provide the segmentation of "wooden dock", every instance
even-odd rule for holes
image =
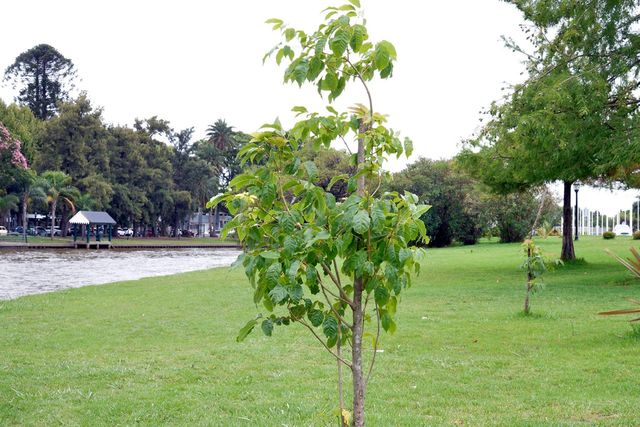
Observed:
[[[100,241],[80,242],[78,241],[73,243],[74,248],[77,249],[81,249],[79,248],[86,249],[111,249],[112,245],[111,246],[111,242],[107,241],[106,242]]]
[[[95,250],[100,249],[123,250],[136,249],[233,249],[237,250],[243,248],[239,245],[219,244],[164,244],[160,243],[140,244],[114,244],[114,242],[103,241],[99,242],[93,241],[89,242],[83,241],[71,242],[60,243],[32,243],[10,242],[0,242],[0,250],[14,250],[18,249],[27,250],[73,249],[91,249]]]

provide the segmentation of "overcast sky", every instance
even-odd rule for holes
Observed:
[[[272,60],[262,65],[262,57],[280,38],[264,21],[271,17],[281,18],[289,25],[307,30],[315,30],[325,6],[341,3],[315,0],[153,1],[42,1],[3,2],[3,23],[0,27],[0,69],[5,70],[20,53],[40,43],[50,44],[75,63],[79,77],[78,88],[86,91],[95,106],[102,107],[105,121],[130,126],[134,119],[157,116],[170,121],[175,130],[195,126],[196,138],[203,137],[207,126],[221,117],[238,130],[250,133],[278,116],[286,124],[292,124],[291,106],[298,105],[321,108],[315,90],[282,85],[282,70]],[[522,15],[512,6],[498,0],[396,1],[362,0],[372,41],[387,39],[397,47],[398,59],[393,78],[373,85],[374,109],[389,114],[390,126],[414,140],[415,152],[411,160],[421,156],[435,159],[452,157],[460,149],[460,141],[471,136],[478,128],[481,109],[502,96],[502,87],[521,80],[522,58],[504,47],[500,35],[521,39]],[[628,205],[637,192],[608,196],[607,192],[591,195],[585,188],[581,201],[602,209]],[[361,88],[355,87],[340,98],[338,106],[345,107],[365,100]],[[15,95],[9,86],[0,87],[0,98],[10,102]],[[405,162],[389,163],[389,168],[399,170]]]

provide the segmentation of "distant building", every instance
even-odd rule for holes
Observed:
[[[188,230],[195,236],[202,237],[208,237],[212,234],[209,229],[210,218],[208,213],[195,213],[190,217]],[[226,213],[220,212],[218,216],[218,224],[215,224],[215,215],[211,213],[211,223],[213,234],[218,235],[226,223],[232,219],[232,216]]]

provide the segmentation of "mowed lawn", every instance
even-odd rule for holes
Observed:
[[[259,310],[252,303],[250,286],[240,270],[220,269],[78,289],[0,302],[0,425],[146,425],[277,426],[338,425],[333,415],[336,405],[335,363],[299,325],[276,329],[270,339],[257,330],[242,343],[234,342],[238,329]],[[532,317],[521,316],[524,291],[521,248],[516,244],[485,243],[474,246],[429,250],[422,274],[404,294],[398,312],[396,335],[384,335],[373,376],[367,390],[367,423],[376,426],[467,425],[640,425],[640,342],[624,317],[600,317],[596,312],[630,306],[623,297],[640,297],[640,284],[603,251],[607,247],[622,255],[637,243],[628,238],[607,241],[597,238],[583,238],[577,243],[576,252],[586,262],[565,266],[546,275],[546,288],[532,297]],[[550,238],[538,243],[549,253],[560,255],[560,238]]]

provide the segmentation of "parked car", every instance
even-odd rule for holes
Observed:
[[[133,229],[129,228],[119,228],[118,227],[117,232],[118,237],[132,237],[134,234]]]
[[[49,237],[51,236],[51,228],[49,227],[43,230],[45,231],[41,234],[38,235]],[[61,229],[58,227],[54,227],[53,234],[55,236],[61,236],[62,234]]]
[[[4,236],[8,235],[8,231],[6,227],[2,226],[0,226],[0,236]]]
[[[13,231],[18,234],[23,234],[23,230],[25,229],[21,226],[17,226]]]

